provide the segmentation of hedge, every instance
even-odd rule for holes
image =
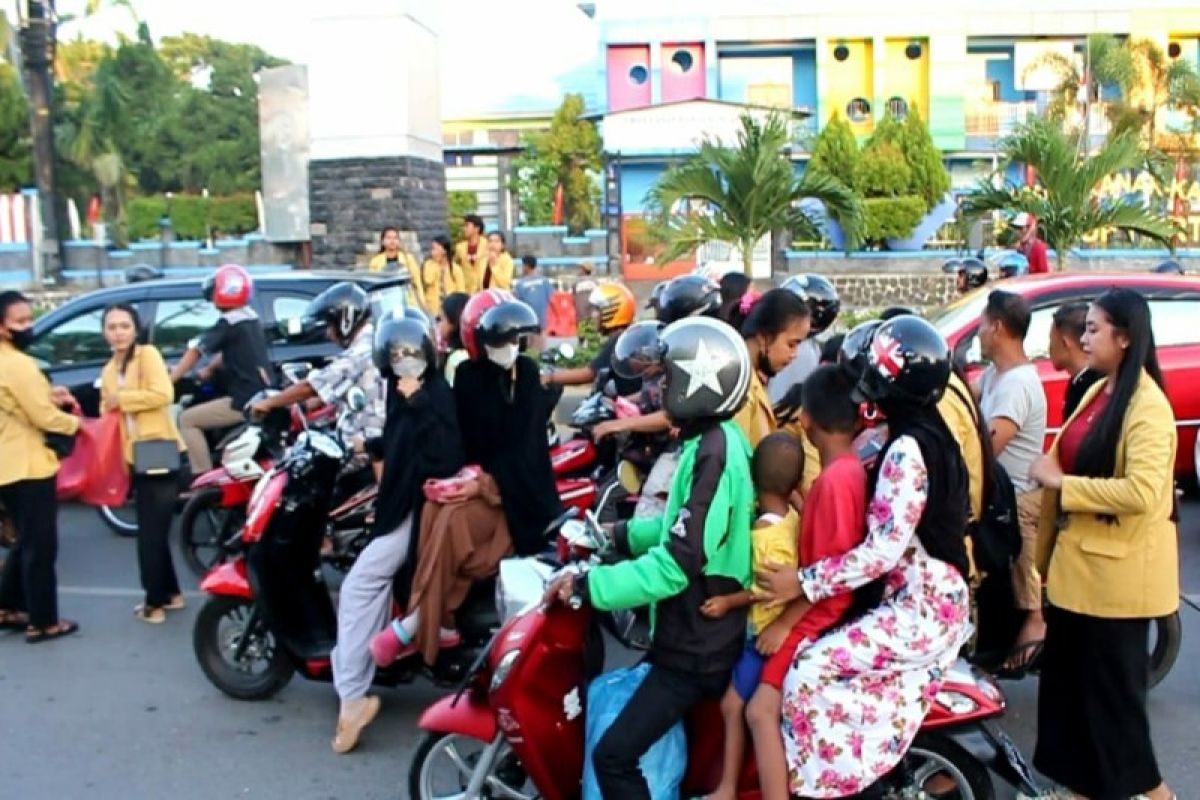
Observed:
[[[863,201],[865,214],[864,236],[869,241],[880,241],[888,239],[904,239],[910,236],[926,214],[925,200],[919,196],[904,196],[902,197],[868,198]]]
[[[222,237],[254,232],[258,227],[257,210],[254,196],[248,194],[206,198],[195,195],[174,195],[170,204],[172,227],[177,240],[203,240],[211,229]],[[159,196],[134,198],[127,203],[127,223],[130,240],[158,239],[159,235],[159,221],[166,209],[166,198]]]

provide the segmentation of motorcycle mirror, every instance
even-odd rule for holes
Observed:
[[[568,360],[572,359],[576,356],[576,351],[573,345],[568,342],[565,342],[558,345],[558,352],[561,358]]]
[[[367,406],[367,399],[365,394],[361,388],[356,386],[351,389],[347,395],[347,405],[350,410],[356,413],[362,412]]]

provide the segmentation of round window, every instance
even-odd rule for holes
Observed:
[[[687,73],[694,67],[694,58],[692,54],[685,50],[678,50],[671,56],[671,63],[674,69],[680,73]]]
[[[835,60],[842,62],[848,60],[850,53],[849,48],[843,44],[839,44],[834,48],[833,53]]]
[[[642,65],[635,65],[629,69],[629,77],[632,82],[637,85],[642,85],[646,83],[649,77],[648,69]]]
[[[893,118],[899,120],[903,120],[907,117],[908,107],[907,103],[902,97],[891,97],[887,102],[887,109]]]
[[[1180,42],[1170,42],[1168,46],[1168,54],[1170,58],[1178,58],[1182,52],[1182,48]]]
[[[846,109],[847,116],[850,121],[854,123],[860,123],[869,119],[871,114],[871,105],[865,98],[855,98],[848,103]]]
[[[916,60],[920,58],[922,54],[922,44],[914,42],[907,45],[905,52],[906,57],[910,60]]]

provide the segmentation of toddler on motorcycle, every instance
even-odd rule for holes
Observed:
[[[736,608],[720,619],[706,617],[699,609],[710,598],[747,589],[751,578],[751,525],[753,509],[749,443],[731,417],[744,401],[752,367],[743,339],[732,328],[717,320],[694,318],[669,326],[661,336],[665,372],[664,407],[673,424],[681,428],[682,451],[663,517],[633,519],[614,528],[617,550],[632,559],[577,575],[561,575],[547,590],[547,601],[578,596],[602,611],[653,604],[653,628],[649,674],[594,749],[593,764],[603,796],[630,800],[651,797],[638,763],[642,755],[701,700],[721,696],[745,643],[746,610]]]

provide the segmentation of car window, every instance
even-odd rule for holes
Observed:
[[[1200,343],[1200,300],[1152,300],[1150,304],[1152,325],[1154,331],[1156,346],[1161,347]]]
[[[1032,360],[1049,358],[1049,333],[1053,323],[1053,316],[1059,305],[1053,305],[1033,310],[1028,331],[1024,343],[1026,355]],[[961,362],[965,365],[984,365],[991,363],[982,356],[977,327],[960,340],[955,355],[961,357]]]
[[[407,293],[404,286],[396,285],[372,292],[369,296],[372,304],[372,315],[374,319],[380,320],[389,313],[403,309],[408,303]]]
[[[309,304],[313,298],[306,295],[297,295],[275,294],[270,298],[270,310],[272,323],[267,326],[268,337],[273,344],[286,344],[289,340],[280,327],[280,323],[285,323],[290,320],[302,318]]]
[[[201,335],[218,321],[220,312],[210,303],[201,299],[158,300],[152,340],[164,355],[175,355],[185,350],[191,340]]]
[[[103,308],[96,307],[69,318],[39,335],[29,349],[30,355],[53,366],[76,364],[109,359],[111,349],[103,337],[102,328]]]

